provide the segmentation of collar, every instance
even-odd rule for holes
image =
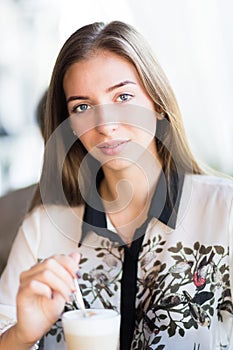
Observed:
[[[180,203],[184,180],[184,174],[179,174],[176,172],[172,172],[170,178],[170,183],[166,176],[162,170],[155,191],[153,195],[148,213],[148,219],[156,218],[163,223],[173,229],[176,228],[177,217]],[[90,190],[86,200],[84,216],[83,218],[82,233],[80,243],[81,244],[88,232],[93,231],[99,235],[104,237],[108,237],[112,241],[122,244],[121,238],[113,232],[107,229],[106,215],[104,209],[103,204],[95,186],[93,186]]]
[[[162,171],[160,175],[158,183],[151,201],[151,203],[148,214],[149,217],[154,217],[166,225],[175,230],[176,226],[178,213],[184,181],[184,173],[171,172],[170,181],[168,181],[167,177],[163,171]]]

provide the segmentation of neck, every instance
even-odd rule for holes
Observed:
[[[154,190],[161,172],[161,163],[156,159],[152,162],[141,161],[140,164],[132,165],[121,171],[113,170],[109,168],[103,168],[104,174],[104,179],[101,185],[100,190],[101,196],[103,200],[106,211],[111,214],[111,213],[118,212],[127,208],[132,207],[138,208],[140,209],[145,207],[145,203],[151,198],[151,194],[154,193]]]

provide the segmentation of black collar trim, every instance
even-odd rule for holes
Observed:
[[[162,171],[152,199],[148,214],[148,219],[152,218],[156,218],[163,223],[173,229],[177,228],[176,227],[177,218],[184,181],[184,174],[178,174],[175,172],[172,173],[170,179],[170,187],[166,176]],[[124,244],[120,237],[115,233],[107,229],[106,215],[104,209],[101,199],[96,190],[94,188],[89,192],[88,201],[86,202],[82,228],[82,235],[80,241],[80,245],[81,245],[87,234],[92,231],[103,237],[108,237],[112,241],[120,244]]]

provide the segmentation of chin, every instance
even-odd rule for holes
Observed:
[[[112,159],[105,162],[102,165],[103,168],[111,169],[117,171],[122,171],[127,169],[135,165],[135,162],[129,160],[121,159],[117,158],[119,159]]]

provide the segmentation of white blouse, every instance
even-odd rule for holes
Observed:
[[[137,262],[136,318],[135,327],[131,350],[141,349],[208,350],[233,349],[233,306],[232,302],[233,284],[233,181],[204,175],[186,175],[179,205],[175,229],[155,217],[151,217],[145,230]],[[83,237],[82,244],[78,246],[82,233],[83,207],[70,208],[59,206],[46,206],[35,209],[24,221],[14,242],[7,264],[0,281],[0,333],[16,322],[16,295],[19,285],[19,276],[21,272],[28,269],[38,261],[54,254],[68,254],[76,250],[82,253],[82,259],[80,265],[80,286],[87,304],[91,307],[108,307],[120,310],[121,280],[125,250],[120,243],[92,231]],[[44,350],[65,350],[60,319],[44,338]],[[108,219],[107,229],[114,231]],[[117,236],[116,232],[111,233]]]

